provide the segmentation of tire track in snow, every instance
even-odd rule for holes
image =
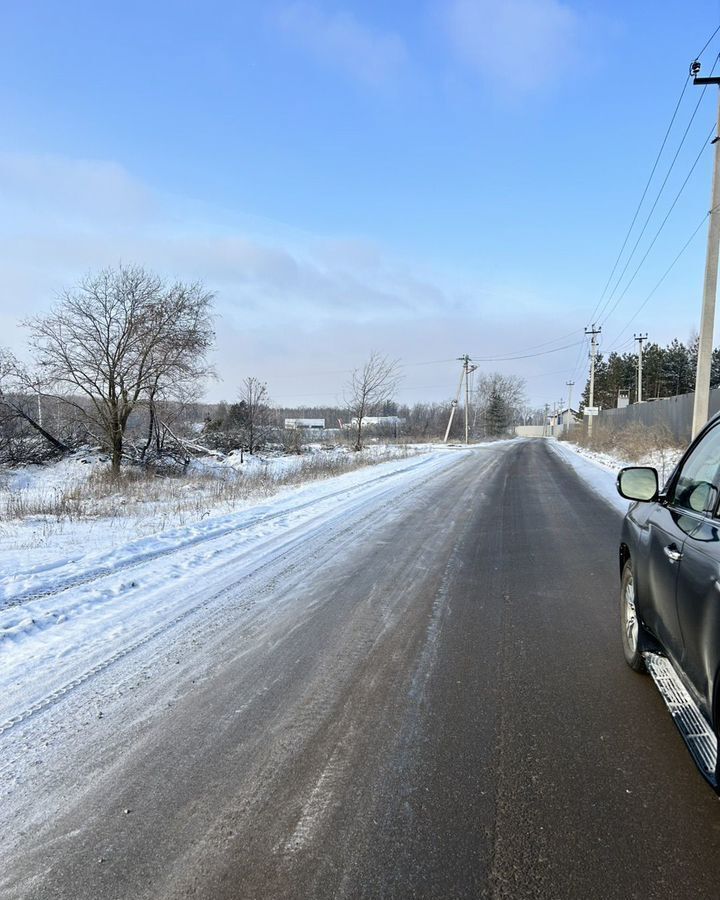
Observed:
[[[125,562],[121,562],[113,566],[104,566],[78,576],[61,580],[53,588],[37,591],[28,591],[2,601],[0,611],[6,610],[57,595],[67,590],[99,581],[107,577],[127,572],[141,565],[226,536],[235,532],[243,531],[290,516],[309,508],[343,496],[355,494],[371,487],[385,480],[408,474],[437,460],[437,457],[429,457],[417,463],[389,473],[384,473],[375,478],[331,492],[320,498],[314,498],[294,506],[256,517],[246,522],[224,526],[206,533],[193,535],[185,540],[166,548],[160,548],[143,552]]]
[[[267,555],[261,553],[260,558],[251,570],[230,585],[226,584],[208,597],[186,608],[173,617],[164,621],[70,679],[54,690],[0,723],[0,737],[37,715],[54,706],[75,690],[123,659],[175,628],[193,616],[215,605],[217,600],[235,589],[240,582],[250,581],[259,575],[264,576],[263,564]],[[361,488],[376,487],[379,483],[422,467],[432,460],[426,459],[421,463],[390,473],[386,473],[361,484],[333,492],[322,499],[334,499],[342,495],[359,493]],[[271,550],[273,564],[289,558],[306,544],[308,533],[304,532],[289,539],[282,551]],[[395,493],[397,486],[392,484],[380,493],[374,493],[369,497],[350,497],[358,502],[351,507],[354,512],[368,504],[376,504],[386,496]],[[304,503],[291,509],[257,518],[243,527],[265,522],[317,504],[317,500]],[[329,534],[323,545],[330,543],[339,536],[356,531],[356,524],[351,524]],[[403,496],[407,496],[424,487],[426,480],[408,486]],[[127,566],[79,583],[86,583],[124,571],[132,566]],[[332,524],[325,513],[319,519],[316,530]],[[334,518],[347,515],[348,509],[344,504],[335,511]],[[270,588],[282,574],[283,570],[269,577]],[[217,539],[238,528],[230,528],[211,536]],[[79,585],[74,584],[42,596],[49,596]],[[134,567],[150,561],[147,557],[133,563]],[[228,603],[215,608],[216,613]],[[172,550],[188,549],[185,545]],[[168,555],[170,551],[165,551],[160,555]],[[446,471],[446,467],[441,467],[440,472]]]

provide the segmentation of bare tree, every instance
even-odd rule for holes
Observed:
[[[165,283],[161,278],[139,266],[122,266],[86,276],[76,288],[63,292],[51,313],[26,321],[45,389],[62,394],[82,411],[111,455],[113,474],[119,474],[123,453],[123,441],[128,419],[135,408],[195,385],[212,371],[205,358],[214,338],[211,317],[212,294],[200,284]]]
[[[377,408],[390,399],[396,389],[400,379],[398,371],[399,362],[373,351],[365,364],[353,371],[346,386],[346,401],[357,428],[357,437],[354,449],[359,452],[362,448],[362,432],[363,420]]]
[[[244,379],[239,395],[240,407],[241,427],[246,437],[246,447],[251,455],[262,446],[267,439],[270,422],[269,396],[266,384],[253,376]]]

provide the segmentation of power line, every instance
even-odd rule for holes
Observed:
[[[622,292],[616,299],[614,304],[605,314],[600,323],[605,323],[612,314],[626,294],[652,249],[669,218],[700,159],[717,126],[714,122],[712,127],[702,146],[700,151],[667,212],[648,247],[630,279],[625,286]]]
[[[613,347],[615,347],[616,343],[630,326],[636,318],[665,280],[669,274],[703,226],[710,214],[708,211],[702,219],[656,284],[641,303],[637,309],[620,332],[616,336],[613,342]]]
[[[592,318],[600,319],[603,315],[617,291],[634,256],[666,186],[682,148],[688,135],[705,93],[706,88],[703,88],[683,135],[650,210],[645,218],[642,228],[626,260],[622,270],[608,296]],[[716,57],[711,74],[718,61]]]
[[[583,348],[588,344],[587,339],[585,336],[577,355],[575,365],[573,369],[573,379],[579,376],[580,371],[583,358]]]
[[[488,362],[511,361],[547,355],[577,346],[585,341],[579,342],[575,342],[551,349],[536,353],[525,354],[519,355],[491,357],[481,357],[473,355],[474,362]]]
[[[640,199],[635,210],[632,220],[627,230],[621,247],[600,297],[589,319],[595,318],[597,313],[615,273],[646,196],[671,130],[675,120],[690,79],[689,73],[684,82],[682,89],[654,162]]]
[[[695,56],[695,60],[699,60],[702,55],[714,38],[720,31],[720,24],[712,34],[705,44],[700,52]]]
[[[522,354],[526,351],[546,347],[559,341],[580,333],[581,329],[575,329],[565,334],[556,337],[550,340],[523,348],[515,352],[510,352],[506,355],[495,357],[472,357],[477,361],[481,362],[498,361],[503,361],[515,359],[521,359],[526,357],[518,354]],[[547,353],[551,353],[557,350],[565,349],[569,346],[575,346],[575,344],[570,344],[563,347],[554,348],[547,351]],[[542,354],[530,354],[533,355],[544,355]]]
[[[565,334],[556,337],[550,340],[523,348],[514,352],[523,353],[526,351],[537,349],[548,346],[556,342],[581,333],[582,330],[577,328]]]

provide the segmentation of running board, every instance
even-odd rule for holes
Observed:
[[[718,791],[716,772],[717,748],[717,738],[673,668],[668,659],[651,652],[647,652],[643,654],[647,668],[662,696],[671,714],[676,725],[702,774],[714,789]]]

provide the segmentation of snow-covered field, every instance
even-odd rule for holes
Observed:
[[[195,459],[181,477],[143,478],[129,474],[121,490],[107,479],[108,462],[98,452],[77,453],[51,465],[25,467],[0,471],[0,571],[7,573],[66,558],[119,547],[131,540],[194,524],[210,517],[247,508],[280,492],[291,492],[304,483],[394,459],[407,458],[431,451],[432,445],[368,445],[359,455],[344,447],[329,449],[311,444],[302,455],[251,455],[234,452],[223,457]]]

